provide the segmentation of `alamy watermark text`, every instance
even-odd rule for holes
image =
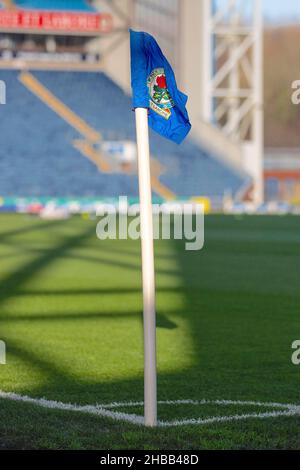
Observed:
[[[185,240],[185,249],[189,251],[202,250],[204,243],[204,208],[202,204],[196,203],[174,203],[152,204],[153,218],[153,239],[156,240],[160,239],[165,240],[171,239],[180,240]],[[120,196],[118,205],[110,204],[103,204],[97,211],[97,216],[101,217],[96,229],[97,236],[100,240],[111,239],[127,239],[136,240],[141,237],[140,228],[140,204],[128,205],[127,196]],[[148,232],[142,236],[145,237],[152,235]]]

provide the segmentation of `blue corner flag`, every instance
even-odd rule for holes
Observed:
[[[131,65],[131,84],[133,92],[133,108],[149,108],[149,126],[154,130],[163,136],[179,144],[184,140],[191,128],[191,126],[186,108],[187,96],[180,91],[177,87],[174,73],[169,63],[165,57],[156,41],[150,34],[143,32],[136,32],[130,29]]]

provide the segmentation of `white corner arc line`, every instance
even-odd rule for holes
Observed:
[[[257,413],[238,414],[226,416],[214,416],[206,418],[196,418],[168,421],[159,421],[157,426],[166,427],[192,425],[201,425],[234,421],[245,420],[253,418],[260,419],[281,417],[300,416],[300,405],[271,402],[232,400],[191,400],[187,399],[185,400],[160,400],[157,404],[164,405],[178,405],[182,404],[197,405],[215,405],[224,406],[233,405],[242,406],[242,405],[276,409],[276,411],[269,411]],[[18,402],[27,403],[50,409],[69,411],[75,411],[100,416],[118,421],[122,421],[137,425],[144,425],[144,420],[143,416],[116,411],[112,411],[112,409],[121,408],[128,408],[132,407],[143,406],[143,401],[117,402],[113,402],[109,404],[85,405],[80,405],[49,400],[42,398],[35,398],[10,392],[5,392],[0,390],[0,398]]]
[[[209,405],[213,404],[222,405],[244,405],[262,407],[277,408],[286,409],[290,409],[299,406],[294,404],[271,402],[250,401],[236,400],[221,400],[219,399],[213,400],[202,399],[200,400],[182,399],[180,400],[158,400],[157,404],[164,405],[178,405],[182,404],[195,405]],[[130,401],[128,402],[114,402],[107,404],[102,404],[101,407],[110,409],[113,408],[119,408],[132,407],[143,406],[143,401]]]

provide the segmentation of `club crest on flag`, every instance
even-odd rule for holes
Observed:
[[[152,71],[147,80],[147,84],[149,92],[150,98],[150,108],[157,113],[166,119],[169,119],[171,115],[171,111],[170,108],[174,107],[174,102],[167,88],[166,76],[163,68],[157,68]]]
[[[175,76],[171,66],[162,52],[154,37],[145,32],[137,32],[130,29],[131,67],[131,82],[133,94],[133,109],[144,108],[148,109],[148,123],[149,127],[164,137],[179,145],[187,136],[191,128],[186,105],[188,97],[178,89]]]

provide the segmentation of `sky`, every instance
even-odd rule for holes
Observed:
[[[292,21],[293,22],[300,21],[300,0],[262,0],[264,9],[264,13],[267,20],[278,23],[284,23]]]

